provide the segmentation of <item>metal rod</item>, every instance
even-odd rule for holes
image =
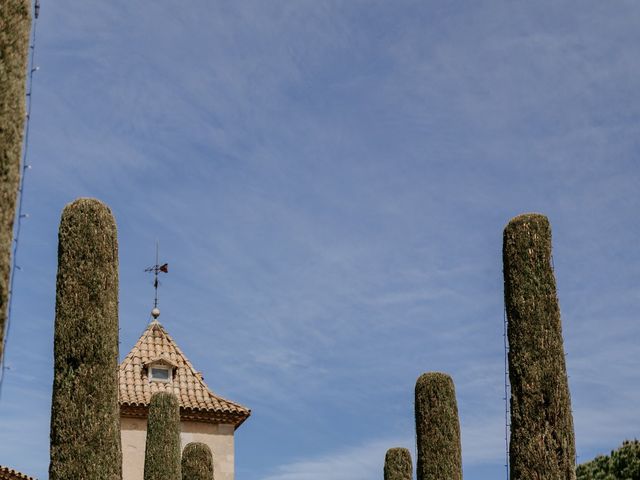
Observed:
[[[156,244],[156,260],[154,270],[154,283],[155,293],[154,304],[154,308],[157,308],[158,304],[158,283],[159,261],[159,242],[157,239]]]
[[[509,470],[509,393],[508,370],[508,351],[507,328],[506,310],[503,310],[503,331],[504,353],[504,390],[505,412],[505,459],[506,479],[509,480],[510,471]]]

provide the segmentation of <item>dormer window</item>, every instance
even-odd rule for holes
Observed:
[[[156,382],[171,383],[173,380],[173,376],[177,368],[177,364],[167,356],[161,355],[150,359],[143,364],[147,372],[149,382]]]
[[[167,382],[165,383],[171,382],[172,378],[172,368],[167,366],[161,365],[150,366],[149,372],[151,373],[149,374],[150,381]]]

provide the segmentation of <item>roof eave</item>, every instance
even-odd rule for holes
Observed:
[[[201,421],[199,422],[218,424],[229,424],[234,425],[234,432],[251,414],[250,410],[239,412],[228,412],[215,410],[187,408],[180,406],[180,420]],[[142,403],[120,403],[120,413],[122,417],[135,418],[147,418],[149,405]]]

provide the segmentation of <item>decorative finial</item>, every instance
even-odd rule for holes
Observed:
[[[152,266],[145,269],[145,272],[150,272],[154,273],[154,290],[155,288],[154,306],[151,312],[151,316],[152,316],[155,322],[160,315],[160,311],[158,307],[158,285],[159,287],[158,274],[159,272],[168,273],[168,263],[159,264],[159,243],[157,240],[156,245],[156,263]]]

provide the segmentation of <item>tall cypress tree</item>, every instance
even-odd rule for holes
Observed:
[[[0,359],[3,358],[10,275],[10,267],[14,220],[16,212],[16,200],[20,177],[20,166],[25,118],[26,70],[28,58],[30,25],[29,0],[2,0],[0,7]]]
[[[511,386],[511,436],[509,449],[511,478],[519,480],[575,480],[575,443],[560,316],[551,256],[551,228],[547,218],[539,214],[524,214],[512,219],[505,228],[503,240],[504,292],[508,323],[509,361],[509,375]]]
[[[165,392],[157,392],[152,396],[149,408],[145,451],[144,480],[181,480],[181,456],[179,403],[177,398],[173,393]]]
[[[454,383],[450,376],[437,372],[429,372],[421,375],[416,382],[415,391],[415,412],[417,447],[417,480],[462,480],[462,468],[460,434],[457,404]]]
[[[384,480],[412,480],[413,475],[412,462],[411,456],[409,450],[405,448],[392,448],[386,451],[384,467]]]
[[[54,480],[120,480],[122,464],[118,394],[118,253],[116,224],[109,208],[95,199],[79,199],[64,208],[59,229],[58,266],[56,289],[56,310],[54,344],[54,374],[51,419],[51,433],[49,479]]]
[[[186,445],[182,453],[182,480],[214,480],[214,472],[212,452],[206,444],[198,442],[193,442]]]

